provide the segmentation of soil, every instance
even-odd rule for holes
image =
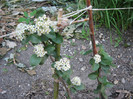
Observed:
[[[52,99],[53,93],[53,82],[51,66],[51,62],[50,58],[47,59],[44,65],[40,66],[35,67],[36,75],[32,76],[26,73],[21,71],[14,65],[13,64],[9,65],[5,65],[6,63],[4,59],[10,55],[12,53],[14,53],[15,49],[13,49],[7,53],[1,60],[0,58],[0,99]],[[133,99],[133,46],[133,30],[129,30],[123,34],[123,40],[119,45],[118,47],[114,47],[115,38],[119,37],[113,32],[115,31],[111,31],[104,29],[106,28],[95,28],[95,34],[96,40],[98,40],[104,47],[107,53],[108,52],[113,58],[114,62],[117,66],[117,68],[111,68],[111,72],[108,76],[108,80],[114,83],[114,87],[110,89],[108,89],[106,93],[107,93],[109,99]],[[97,86],[97,82],[88,78],[88,74],[92,72],[91,67],[89,64],[89,60],[92,56],[91,54],[87,55],[81,55],[81,51],[90,49],[89,40],[72,38],[73,39],[65,40],[64,41],[63,45],[62,43],[61,54],[63,56],[68,55],[72,57],[71,60],[71,65],[73,70],[73,74],[72,77],[77,76],[81,77],[82,83],[85,85],[86,89],[75,94],[72,94],[72,99],[93,99],[99,95],[94,94],[93,91],[96,87]],[[20,62],[24,64],[28,67],[30,67],[29,63],[29,59],[30,57],[33,53],[33,47],[29,45],[27,50],[25,51],[20,52],[17,58]],[[61,83],[60,84],[59,95],[59,99],[66,99],[65,96],[65,89]],[[18,45],[16,49],[20,48],[21,44],[20,43],[16,44]],[[126,47],[123,45],[127,44],[131,46]],[[101,38],[100,36],[102,32],[103,36]],[[112,41],[113,44],[110,43],[112,37]],[[72,41],[74,44],[70,43]],[[111,34],[112,36],[111,38],[110,36]]]
[[[7,53],[7,55],[0,60],[0,91],[1,91],[0,95],[0,99],[52,99],[53,91],[53,82],[51,68],[51,63],[52,63],[50,59],[47,60],[44,65],[40,66],[37,66],[35,70],[37,74],[33,76],[31,76],[18,70],[18,68],[14,65],[6,66],[5,63],[4,58],[8,56],[9,56],[10,53],[14,52],[14,49]],[[121,90],[125,90],[131,93],[133,92],[133,53],[132,55],[133,49],[133,41],[132,31],[127,33],[125,36],[127,43],[128,41],[131,45],[132,46],[125,48],[122,43],[116,48],[110,43],[110,39],[109,34],[112,33],[107,30],[103,28],[95,29],[96,39],[97,40],[104,45],[106,52],[107,52],[113,57],[114,61],[114,62],[117,66],[117,68],[111,68],[111,72],[109,76],[108,75],[108,80],[115,84],[113,88],[107,90],[107,94],[110,99],[114,99],[120,95],[115,91]],[[88,40],[78,39],[73,38],[72,41],[76,44],[72,45],[70,40],[65,40],[62,46],[62,47],[61,51],[62,55],[66,55],[73,56],[73,58],[71,58],[71,63],[73,71],[73,73],[72,77],[74,76],[78,76],[82,79],[82,83],[86,86],[86,89],[77,93],[72,95],[73,99],[94,99],[97,95],[93,94],[93,91],[96,87],[97,82],[89,79],[87,76],[91,71],[91,67],[89,64],[89,60],[92,56],[93,55],[88,55],[84,56],[79,53],[84,49],[86,50],[90,48]],[[20,61],[28,66],[29,66],[29,58],[32,54],[33,53],[33,49],[30,45],[26,51],[24,51],[20,52],[20,56],[17,57]],[[59,89],[60,94],[59,95],[60,99],[65,99],[65,90],[61,83],[60,91]],[[103,33],[102,39],[98,38],[101,33]],[[8,71],[2,71],[5,67]],[[114,34],[112,38],[116,37]],[[18,42],[18,46],[22,46],[19,44]]]

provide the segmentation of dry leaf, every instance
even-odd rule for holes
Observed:
[[[15,22],[11,22],[10,24],[9,22],[9,25],[14,26],[17,24]]]
[[[7,52],[9,50],[5,47],[2,47],[1,49],[0,47],[0,56],[4,56]]]
[[[32,76],[35,75],[36,75],[36,71],[34,70],[26,70],[28,74]]]
[[[4,40],[6,41],[6,46],[10,47],[8,48],[13,48],[17,46],[16,43],[8,40]]]

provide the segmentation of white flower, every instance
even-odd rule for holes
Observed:
[[[75,77],[74,77],[71,81],[73,85],[80,86],[81,84],[81,79],[77,76]]]
[[[25,37],[24,33],[26,32],[24,31],[28,29],[26,28],[28,28],[26,24],[22,23],[19,23],[16,28],[15,33],[16,31],[16,35],[17,37],[16,38],[22,41]]]
[[[89,44],[90,48],[91,50],[92,48],[92,44],[91,40]],[[97,46],[99,44],[100,43],[96,40],[95,42]]]
[[[53,21],[52,21],[47,17],[45,16],[47,15],[42,15],[44,16],[37,18],[39,19],[35,19],[35,22],[36,30],[39,36],[41,36],[43,34],[48,34],[51,30],[50,28],[51,26],[56,33],[58,31],[57,26],[57,22]]]
[[[54,66],[57,70],[66,71],[70,69],[71,68],[70,64],[70,60],[66,58],[63,58],[58,61],[56,61]]]
[[[98,54],[97,54],[92,58],[96,61],[94,62],[98,64],[100,61],[101,63],[101,56]]]
[[[35,33],[36,32],[36,28],[35,25],[27,25],[27,29],[30,33],[31,34]]]
[[[34,46],[34,51],[38,58],[39,57],[43,57],[46,53],[47,55],[47,51],[44,50],[43,45],[44,44],[39,44]]]

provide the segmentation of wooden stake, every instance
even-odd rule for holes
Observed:
[[[90,10],[92,9],[88,10],[89,22],[90,34],[93,48],[93,55],[94,55],[98,53],[96,46],[95,40],[94,29],[93,21],[92,10]],[[91,4],[91,1],[90,0],[86,0],[87,6],[88,8]],[[104,99],[104,98],[101,92],[99,92],[99,97],[100,99]],[[99,68],[98,71],[99,75],[98,73],[98,77],[102,76],[100,75],[101,71],[101,68]],[[99,86],[101,84],[99,80],[97,78],[98,84]]]

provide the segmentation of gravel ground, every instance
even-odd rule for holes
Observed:
[[[10,55],[10,53],[14,52],[14,50],[12,50],[7,53],[7,55],[0,60],[0,99],[52,99],[53,91],[53,83],[52,74],[50,66],[51,65],[51,61],[49,58],[45,63],[45,64],[41,66],[37,66],[35,70],[37,74],[33,76],[31,76],[18,70],[18,68],[14,65],[7,66],[3,65],[5,64],[4,58]],[[109,31],[102,28],[95,30],[97,40],[104,45],[106,51],[112,56],[117,67],[116,69],[111,68],[111,73],[108,77],[109,81],[115,83],[114,87],[110,89],[107,90],[107,94],[110,98],[111,99],[115,99],[114,95],[115,97],[116,90],[126,90],[130,92],[133,92],[133,55],[133,36],[132,31],[128,31],[125,35],[124,37],[124,41],[129,42],[131,46],[126,48],[124,47],[122,42],[116,49],[110,42],[109,34],[113,32],[109,32]],[[86,89],[82,91],[72,95],[73,99],[95,99],[93,98],[97,96],[92,92],[94,88],[95,89],[97,82],[92,80],[91,80],[87,77],[90,72],[91,74],[91,67],[89,64],[89,60],[92,56],[93,55],[88,55],[84,56],[79,53],[82,52],[80,51],[89,49],[89,41],[85,40],[77,39],[73,38],[72,41],[75,45],[71,44],[70,40],[65,40],[62,46],[61,53],[64,57],[64,55],[74,56],[71,60],[72,70],[73,68],[73,75],[71,76],[80,76],[84,85],[85,83]],[[20,52],[20,56],[17,57],[20,61],[28,66],[29,66],[29,58],[32,54],[33,53],[33,49],[30,45],[29,48],[25,51]],[[60,93],[59,95],[60,99],[65,99],[64,95],[65,93],[64,87],[61,85],[60,89]],[[116,36],[117,35],[112,35],[113,41]],[[2,71],[5,67],[8,71]],[[101,38],[101,34],[102,32],[103,36]]]

